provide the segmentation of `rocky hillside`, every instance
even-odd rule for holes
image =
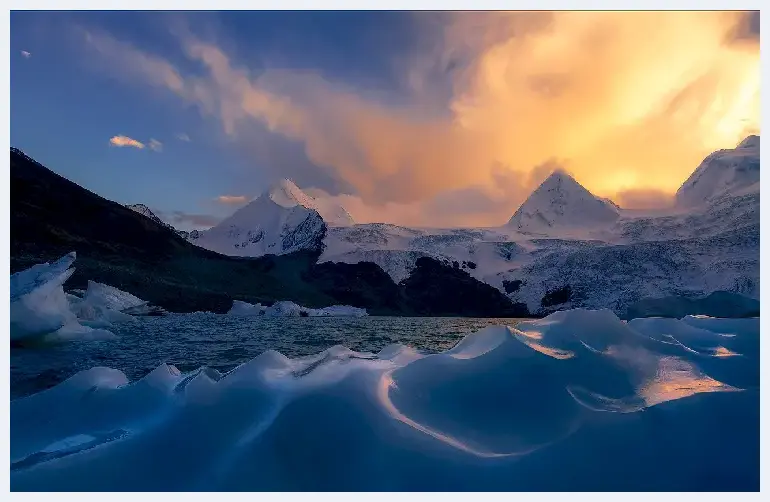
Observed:
[[[89,279],[112,285],[174,312],[207,311],[226,312],[234,299],[265,304],[280,300],[291,300],[311,308],[343,303],[366,308],[373,314],[426,315],[474,315],[496,317],[522,313],[498,291],[479,282],[464,272],[431,260],[427,267],[434,282],[445,286],[424,291],[419,283],[396,283],[379,267],[371,263],[343,264],[316,264],[320,250],[304,250],[279,256],[269,255],[258,258],[240,258],[224,256],[189,243],[172,229],[120,204],[105,199],[54,173],[17,149],[10,149],[11,212],[11,272],[76,251],[78,255],[77,271],[67,284],[71,289],[84,288]],[[447,291],[464,301],[452,301]]]

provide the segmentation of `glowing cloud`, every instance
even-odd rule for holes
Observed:
[[[131,147],[139,149],[144,149],[145,145],[141,142],[127,136],[122,135],[118,135],[112,137],[109,141],[111,145],[119,147]]]
[[[25,58],[30,58],[32,54],[30,52],[23,50],[19,52],[21,53],[21,55]]]
[[[165,60],[103,35],[89,34],[88,42],[123,74],[169,90],[207,115],[218,118],[226,134],[249,143],[249,135],[269,133],[297,142],[314,165],[353,190],[366,207],[399,207],[405,211],[402,222],[422,212],[414,209],[460,193],[454,205],[465,203],[484,209],[463,223],[483,225],[506,220],[529,192],[534,169],[558,157],[579,182],[598,196],[616,197],[620,193],[673,193],[710,151],[735,146],[746,134],[759,132],[759,43],[744,12],[514,12],[442,14],[443,27],[430,51],[416,54],[403,76],[413,90],[408,103],[396,106],[308,71],[268,69],[256,73],[230,59],[224,51],[185,32],[179,37],[185,55],[205,70],[189,75]],[[445,101],[435,99],[446,90]]]

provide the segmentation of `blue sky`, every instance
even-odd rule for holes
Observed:
[[[221,13],[101,12],[11,12],[11,143],[53,170],[103,196],[122,203],[144,203],[180,229],[208,227],[284,176],[315,195],[335,198],[358,220],[434,226],[493,225],[504,223],[537,184],[556,167],[568,171],[590,191],[621,203],[663,205],[709,151],[736,145],[748,132],[759,132],[759,16],[739,13],[600,13],[225,12]],[[115,136],[123,138],[121,147],[110,142]]]
[[[234,208],[213,201],[222,194],[256,195],[277,179],[277,175],[221,133],[214,123],[173,97],[122,81],[95,64],[75,30],[98,30],[120,40],[185,63],[169,30],[179,22],[217,38],[221,38],[255,69],[266,61],[284,68],[309,68],[369,87],[380,87],[397,92],[399,85],[386,61],[409,45],[412,21],[409,13],[365,13],[281,12],[247,13],[240,12],[176,14],[120,12],[87,12],[65,13],[13,12],[11,16],[11,143],[55,171],[105,197],[123,203],[144,203],[167,214],[177,210],[192,215],[226,216]],[[111,146],[109,139],[122,134],[147,145],[152,137],[162,143],[162,151]],[[334,188],[334,181],[299,170],[286,174],[322,187]],[[274,146],[307,163],[300,148],[273,138]],[[182,228],[193,221],[177,221]]]

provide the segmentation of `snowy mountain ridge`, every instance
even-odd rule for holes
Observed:
[[[682,185],[676,193],[676,204],[682,207],[691,207],[703,204],[715,198],[725,194],[739,194],[746,190],[759,190],[760,160],[760,145],[759,136],[750,136],[745,139],[734,149],[719,150],[708,156]]]
[[[679,189],[676,207],[645,211],[624,210],[609,200],[595,196],[564,171],[555,171],[526,199],[506,225],[497,228],[445,229],[411,228],[382,223],[335,226],[325,224],[317,210],[305,207],[319,204],[286,179],[203,235],[196,244],[221,253],[240,256],[260,256],[267,253],[283,254],[301,249],[322,249],[319,262],[351,263],[374,262],[398,284],[410,276],[418,259],[426,256],[463,270],[475,278],[497,288],[515,301],[526,303],[530,312],[546,312],[569,307],[610,308],[620,315],[631,304],[642,299],[675,295],[693,297],[723,290],[757,298],[759,293],[759,137],[748,137],[735,149],[721,150],[708,156]]]

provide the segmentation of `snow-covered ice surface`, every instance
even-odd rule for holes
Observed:
[[[75,340],[94,340],[115,338],[114,334],[109,331],[82,325],[71,308],[73,300],[66,295],[63,289],[63,284],[75,271],[71,267],[77,257],[73,251],[52,263],[37,264],[30,268],[11,275],[10,280],[10,341],[15,342],[51,342]]]
[[[759,490],[759,322],[754,319],[726,320],[697,317],[674,320],[645,319],[624,323],[608,310],[559,312],[541,320],[521,322],[516,327],[492,326],[465,337],[453,348],[432,355],[403,345],[389,345],[374,353],[356,352],[338,345],[314,355],[292,358],[270,350],[226,373],[204,368],[186,373],[164,364],[132,384],[121,371],[100,367],[80,372],[51,389],[11,402],[11,490],[161,490],[511,490],[515,491],[638,490]]]
[[[257,304],[253,305],[239,300],[234,300],[233,305],[228,313],[229,315],[279,317],[299,317],[303,316],[312,317],[332,317],[337,316],[362,317],[367,315],[366,309],[343,305],[335,305],[316,309],[304,307],[290,301],[279,301],[268,307]]]

